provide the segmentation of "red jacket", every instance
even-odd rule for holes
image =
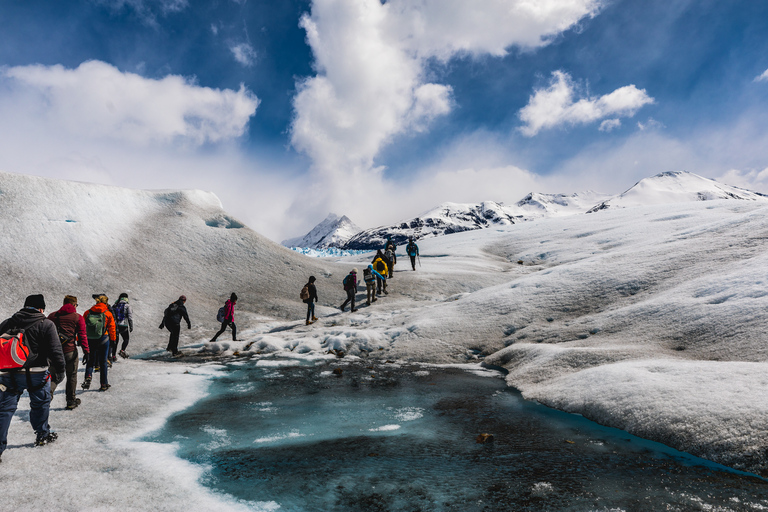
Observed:
[[[71,304],[65,304],[57,311],[51,313],[48,317],[56,325],[58,332],[62,335],[67,337],[68,341],[62,343],[62,347],[63,353],[70,353],[76,350],[76,344],[82,346],[84,352],[89,352],[89,349],[84,318],[76,312],[75,306]]]
[[[224,318],[225,320],[230,322],[234,322],[234,309],[235,303],[228,299],[225,304],[225,311]]]
[[[104,303],[96,303],[92,308],[85,312],[84,317],[86,317],[91,313],[104,313],[105,317],[107,333],[108,333],[110,341],[116,341],[116,326],[115,321],[112,315],[109,311],[107,305]]]

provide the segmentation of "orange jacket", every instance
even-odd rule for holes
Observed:
[[[112,342],[116,341],[116,325],[113,317],[106,304],[104,303],[97,303],[91,308],[82,315],[86,317],[93,312],[94,313],[104,313],[105,317],[107,331],[109,338]]]

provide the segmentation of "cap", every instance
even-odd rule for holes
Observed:
[[[37,309],[45,310],[46,306],[43,294],[36,294],[34,295],[29,295],[25,300],[24,307],[31,307]]]

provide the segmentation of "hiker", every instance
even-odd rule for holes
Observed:
[[[375,293],[376,282],[378,278],[379,280],[384,279],[377,271],[373,269],[373,265],[369,264],[364,270],[364,281],[366,285],[366,296],[367,298],[366,305],[370,305],[377,300]]]
[[[351,312],[356,312],[357,310],[355,307],[355,300],[358,283],[357,280],[357,274],[358,270],[359,269],[355,268],[344,278],[343,283],[344,289],[347,294],[347,298],[341,306],[340,308],[343,313],[347,304],[351,302]]]
[[[236,326],[234,320],[234,307],[238,299],[237,295],[233,292],[230,297],[225,303],[222,313],[221,308],[216,318],[221,322],[221,328],[209,342],[215,342],[219,335],[221,335],[226,330],[227,326],[230,326],[232,330],[232,341],[238,341],[236,337]]]
[[[50,382],[61,383],[65,377],[66,368],[64,356],[54,323],[44,316],[45,304],[44,295],[29,295],[25,300],[23,308],[0,324],[0,334],[10,333],[14,334],[23,329],[22,339],[26,341],[35,357],[26,360],[22,369],[4,354],[0,361],[0,458],[6,448],[8,431],[22,393],[26,390],[30,399],[29,420],[36,434],[35,446],[43,446],[56,440],[58,436],[50,428],[48,423],[51,397]],[[49,373],[49,365],[54,368],[54,373]]]
[[[122,345],[118,354],[123,358],[129,358],[129,356],[125,351],[129,343],[129,335],[133,328],[133,318],[131,305],[129,303],[128,294],[124,292],[119,295],[118,301],[112,307],[112,311],[117,327],[117,334],[116,341],[111,348],[111,357],[112,361],[116,361],[117,346],[122,336]]]
[[[58,337],[61,343],[66,369],[66,410],[74,410],[81,402],[80,398],[76,398],[77,376],[79,361],[77,345],[81,346],[86,360],[89,355],[89,347],[84,318],[76,312],[77,298],[67,294],[63,300],[63,305],[59,310],[52,313],[47,317],[56,325]],[[51,382],[51,395],[56,391],[57,383]],[[53,373],[54,369],[51,365],[49,372]]]
[[[303,302],[307,304],[307,311],[306,326],[318,320],[314,315],[315,307],[315,303],[318,299],[315,282],[316,280],[315,276],[310,276],[306,285],[301,289],[300,296]]]
[[[384,254],[388,267],[388,278],[393,278],[394,267],[396,263],[396,247],[395,243],[391,239],[389,236],[385,245]]]
[[[384,255],[381,250],[378,250],[372,261],[372,268],[377,271],[378,275],[376,276],[377,290],[377,295],[382,294],[382,283],[383,285],[383,293],[388,295],[386,281],[388,273],[388,267]]]
[[[413,271],[417,270],[416,269],[416,259],[419,254],[419,250],[417,244],[414,243],[413,237],[409,237],[409,242],[406,247],[406,252],[410,258],[411,263]]]
[[[173,356],[181,356],[182,354],[178,349],[178,345],[182,318],[186,321],[189,329],[191,329],[191,323],[187,311],[185,307],[186,297],[182,294],[177,300],[169,305],[164,312],[163,319],[159,327],[160,329],[167,328],[170,333],[169,341],[166,350],[171,352]]]
[[[116,328],[114,318],[108,308],[108,297],[103,294],[93,294],[96,302],[83,316],[85,321],[86,331],[90,351],[86,366],[84,383],[80,386],[85,390],[90,388],[94,368],[99,367],[100,385],[99,391],[105,391],[111,387],[108,382],[108,364],[110,343],[116,343]]]

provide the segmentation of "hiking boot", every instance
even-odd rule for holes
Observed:
[[[306,325],[311,325],[312,322],[310,320],[306,320],[305,326]]]
[[[69,410],[73,410],[81,404],[81,400],[77,397],[75,400],[71,402],[67,402],[65,409]]]
[[[351,309],[351,312],[357,312],[358,310],[356,307],[355,309]]]
[[[340,306],[340,310],[343,312],[345,312],[345,308],[341,307]]]
[[[107,361],[108,368],[112,368],[113,364],[112,360],[109,357]]]
[[[174,357],[183,357],[183,353],[180,351],[176,351],[178,352],[173,352],[172,355]]]
[[[366,304],[368,306],[372,305],[371,304],[371,301],[366,301],[365,305]]]
[[[100,373],[100,366],[96,366],[95,368],[94,366],[94,372],[98,373],[99,371]]]
[[[130,357],[129,356],[124,350],[120,350],[119,352],[119,356],[126,359]]]
[[[82,389],[86,390],[90,388],[91,382],[91,378],[88,377],[87,376],[81,386],[82,388]]]
[[[311,320],[312,322],[316,322],[318,319],[317,317],[313,316],[312,316]]]
[[[50,430],[49,433],[45,435],[38,435],[38,436],[35,442],[35,446],[43,446],[51,443],[55,441],[58,437],[56,433]]]
[[[106,391],[112,386],[108,384],[100,387],[99,391],[101,392]]]

